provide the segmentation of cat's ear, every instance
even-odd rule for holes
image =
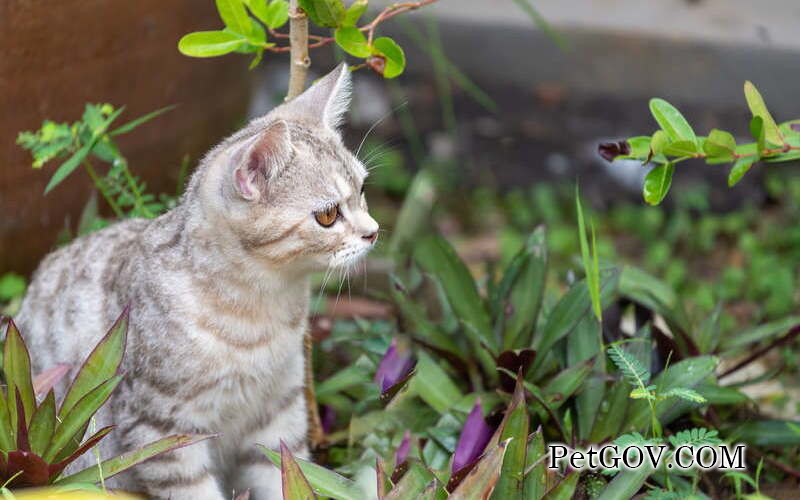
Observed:
[[[292,147],[288,124],[281,119],[269,125],[266,129],[242,147],[242,151],[234,157],[236,165],[233,171],[233,181],[236,192],[243,198],[250,201],[256,201],[266,194],[266,190],[269,180],[280,170],[284,167],[291,157]]]
[[[285,105],[294,114],[300,115],[310,119],[320,119],[325,126],[335,130],[342,122],[350,104],[351,89],[352,85],[350,71],[346,63],[341,63],[331,72],[317,81],[312,86],[299,96]]]

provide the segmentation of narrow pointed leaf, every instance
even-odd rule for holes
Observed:
[[[504,349],[511,349],[522,348],[530,346],[531,338],[537,322],[544,294],[548,260],[545,226],[540,226],[529,237],[524,247],[515,259],[519,258],[519,272],[514,276],[504,276],[497,293],[498,297],[497,314],[505,314],[505,307],[500,306],[506,299],[511,307],[511,315],[507,318],[503,339]],[[513,272],[513,260],[506,275]]]
[[[31,376],[31,364],[28,350],[16,326],[13,321],[9,321],[4,345],[3,366],[7,387],[7,401],[12,427],[16,430],[17,420],[16,392],[18,391],[23,405],[28,423],[35,409],[35,399]]]
[[[38,398],[46,394],[68,373],[71,366],[70,364],[61,363],[37,375],[33,380],[33,386],[35,394]]]
[[[564,370],[558,374],[544,386],[543,391],[551,408],[556,409],[566,402],[568,398],[574,394],[581,386],[591,371],[595,360],[591,359]]]
[[[310,484],[301,471],[298,465],[285,443],[281,440],[280,444],[281,454],[281,480],[284,500],[312,500],[316,498]]]
[[[101,469],[104,478],[111,477],[153,457],[166,452],[196,443],[214,437],[213,435],[190,435],[185,434],[169,436],[151,443],[141,448],[101,462],[100,469],[95,465],[77,473],[58,479],[56,483],[61,484],[81,482],[86,483],[97,483],[101,481],[100,473]]]
[[[1,391],[0,392],[0,450],[6,452],[15,449],[15,443],[14,434],[6,400]]]
[[[116,427],[112,425],[102,428],[83,443],[68,457],[63,460],[49,466],[49,473],[51,477],[57,477],[69,464],[88,451],[113,430]]]
[[[101,384],[81,398],[63,418],[57,427],[47,451],[42,458],[51,462],[72,439],[80,440],[83,436],[77,435],[81,429],[85,428],[86,424],[97,411],[107,400],[122,378],[122,375],[117,375]]]
[[[524,478],[524,490],[526,499],[535,500],[541,499],[544,495],[547,489],[547,472],[545,468],[545,461],[541,459],[545,456],[545,446],[541,428],[531,435],[527,444],[526,463],[526,469],[527,473]]]
[[[63,419],[76,403],[90,391],[117,373],[124,354],[130,310],[127,306],[108,332],[89,355],[79,370],[64,399],[59,412],[59,418]]]
[[[639,469],[621,470],[605,488],[597,499],[600,500],[626,500],[634,497],[652,471],[645,467],[640,467]]]
[[[418,498],[434,478],[434,476],[422,463],[415,459],[408,460],[408,468],[402,477],[386,496],[386,500],[403,500],[407,499]]]
[[[17,390],[15,394],[18,421],[17,424],[17,449],[26,452],[30,452],[31,450],[28,432],[28,423],[29,419],[25,410],[19,391]]]
[[[437,363],[432,357],[422,350],[418,354],[418,361],[416,367],[416,375],[411,379],[410,389],[420,396],[424,401],[438,412],[442,414],[464,397],[461,392],[449,376]]]
[[[353,481],[344,477],[333,471],[313,463],[300,459],[296,459],[298,465],[301,470],[316,494],[344,500],[360,500],[364,498],[365,494],[359,485]],[[257,445],[269,460],[279,468],[281,465],[281,461],[280,454],[261,445]]]
[[[54,392],[50,390],[40,406],[36,410],[32,418],[29,433],[30,442],[32,451],[40,456],[44,454],[48,446],[53,435],[56,423],[56,405]]]
[[[500,476],[491,498],[499,500],[510,498],[522,498],[524,473],[526,468],[527,440],[529,431],[529,418],[526,406],[523,380],[519,377],[515,391],[503,422],[498,430],[500,443],[510,439],[504,458]]]
[[[111,136],[119,135],[126,133],[151,120],[162,114],[174,109],[177,105],[169,105],[171,106],[166,106],[151,112],[124,124],[108,133]]]

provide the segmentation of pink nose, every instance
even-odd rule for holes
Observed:
[[[373,244],[374,244],[376,240],[378,235],[378,231],[376,231],[369,234],[363,235],[362,238],[368,241]]]

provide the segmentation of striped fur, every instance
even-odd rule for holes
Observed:
[[[124,381],[98,416],[97,425],[117,424],[117,428],[101,445],[102,456],[121,453],[173,433],[215,433],[219,437],[157,457],[110,481],[113,486],[145,492],[153,498],[208,500],[230,498],[233,492],[251,488],[253,499],[280,499],[280,475],[253,446],[257,443],[276,448],[281,439],[300,456],[307,455],[302,343],[309,306],[308,273],[352,264],[371,249],[378,224],[368,215],[361,189],[367,171],[343,145],[336,129],[349,79],[348,70],[339,68],[294,101],[284,104],[222,142],[201,161],[178,207],[154,220],[131,219],[78,239],[46,257],[36,272],[17,320],[33,352],[36,370],[83,359],[126,305],[132,306],[127,352],[123,361]],[[339,205],[343,218],[328,229],[316,223],[313,212],[334,203]],[[77,467],[90,466],[93,457],[87,456]]]

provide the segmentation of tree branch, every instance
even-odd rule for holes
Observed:
[[[306,14],[298,5],[298,0],[290,0],[289,16],[290,31],[289,35],[290,43],[290,75],[286,100],[289,101],[304,91],[310,60],[308,52],[308,18]]]

